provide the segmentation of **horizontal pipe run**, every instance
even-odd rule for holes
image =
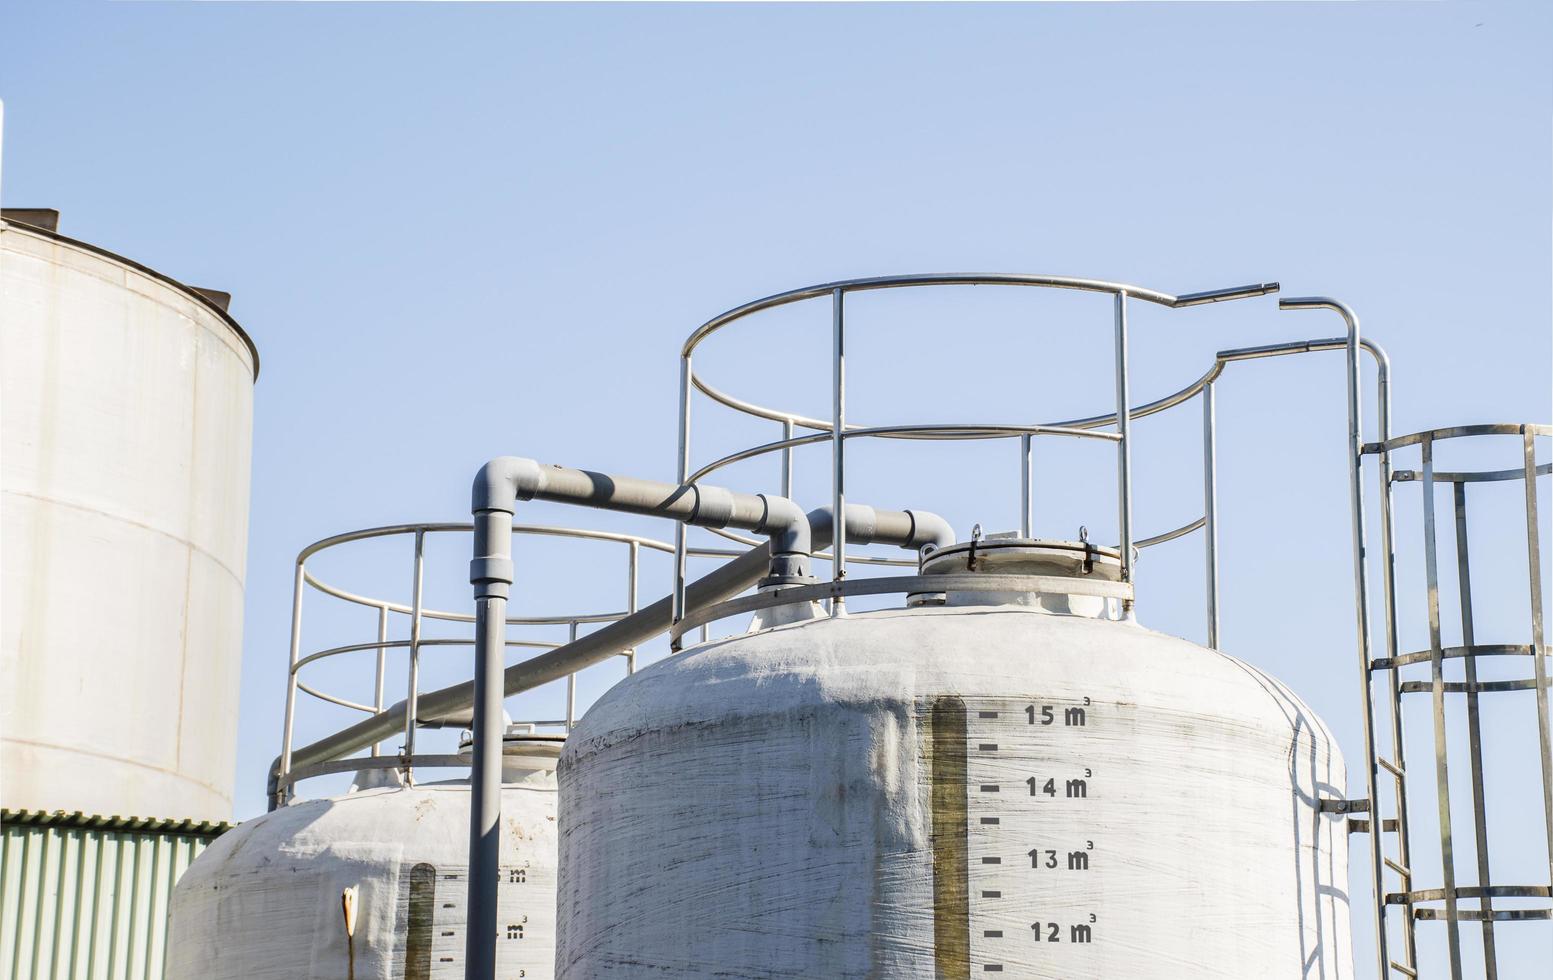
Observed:
[[[769,535],[773,557],[789,555],[807,556],[811,550],[806,516],[798,506],[784,497],[733,492],[719,487],[667,483],[556,466],[543,466],[532,460],[502,456],[487,463],[476,476],[472,491],[472,508],[479,535],[479,515],[492,512],[513,513],[517,501],[539,499],[671,519],[698,526],[737,527]],[[500,573],[502,569],[472,569],[472,583],[487,580],[473,578],[476,572]]]

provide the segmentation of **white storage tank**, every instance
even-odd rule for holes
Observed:
[[[1346,785],[1342,760],[1325,725],[1281,684],[1238,660],[1128,622],[1116,600],[1062,592],[1078,576],[1118,577],[1116,558],[1082,546],[1005,540],[945,548],[927,561],[922,571],[1047,576],[1027,590],[949,593],[948,603],[816,619],[706,644],[630,676],[600,699],[574,730],[560,761],[561,829],[558,976],[570,980],[606,977],[1047,978],[1210,977],[1271,979],[1350,978],[1346,818],[1320,808]]]
[[[83,811],[88,814],[222,821],[231,818],[248,510],[253,386],[258,364],[253,344],[224,310],[225,296],[188,287],[121,257],[54,232],[55,212],[8,212],[0,225],[0,493],[0,576],[4,582],[0,621],[0,767],[4,772],[3,804],[10,809]]]
[[[244,823],[217,840],[181,877],[172,900],[168,980],[336,980],[347,977],[404,980],[463,980],[470,792],[468,780],[356,789],[341,797],[293,803]],[[501,980],[553,977],[557,846],[555,762],[563,737],[514,733],[507,736],[504,754],[498,966]],[[353,933],[348,936],[343,905],[346,891],[352,889]]]

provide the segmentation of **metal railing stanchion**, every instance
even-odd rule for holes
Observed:
[[[417,529],[414,538],[414,567],[412,585],[412,607],[410,625],[409,659],[403,756],[403,772],[407,783],[414,785],[413,762],[418,719],[419,683],[419,656],[425,560],[424,553],[425,529]]]
[[[291,767],[296,700],[300,651],[303,594],[305,587],[305,560],[299,559],[295,567],[287,688],[283,727],[283,737],[280,767],[280,776],[282,780],[289,776]],[[270,800],[271,807],[281,804],[290,795],[289,788],[282,781],[278,799]]]
[[[1216,411],[1214,382],[1209,382],[1204,386],[1202,394],[1203,429],[1204,503],[1205,581],[1207,633],[1207,646],[1213,649],[1220,649],[1219,574],[1218,551],[1216,448]]]
[[[377,637],[379,646],[377,647],[374,680],[374,709],[378,714],[383,711],[385,700],[385,682],[389,611],[387,603],[378,604],[378,632]],[[374,742],[370,750],[371,757],[378,757],[381,753],[381,743]]]
[[[1114,344],[1116,417],[1117,431],[1120,436],[1118,443],[1118,479],[1119,545],[1122,582],[1133,583],[1134,571],[1131,485],[1131,414],[1128,366],[1127,291],[1118,289],[1114,294],[1115,339]],[[1129,599],[1123,602],[1124,610],[1131,610],[1135,600]]]
[[[1033,536],[1033,481],[1032,436],[1028,433],[1023,433],[1020,438],[1021,478],[1020,512],[1021,536],[1027,539]]]

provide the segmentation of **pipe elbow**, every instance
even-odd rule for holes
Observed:
[[[507,456],[494,458],[482,466],[474,478],[471,497],[471,511],[476,514],[492,511],[514,513],[517,500],[532,500],[545,485],[544,471],[537,462],[531,459]]]
[[[908,510],[904,512],[912,519],[912,531],[910,539],[906,547],[917,549],[930,544],[936,549],[952,545],[956,542],[955,533],[947,521],[935,513],[918,510]]]
[[[1279,300],[1278,306],[1281,311],[1325,309],[1338,313],[1345,321],[1351,336],[1357,335],[1359,331],[1359,319],[1354,310],[1342,301],[1330,297],[1313,296],[1283,298]]]
[[[770,550],[773,556],[783,554],[800,554],[808,557],[812,551],[812,533],[809,518],[801,508],[789,498],[779,496],[760,494],[765,507],[765,516],[757,532],[767,534],[771,540]]]

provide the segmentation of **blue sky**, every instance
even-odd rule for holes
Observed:
[[[685,335],[709,316],[756,296],[827,279],[919,271],[1044,272],[1118,279],[1177,293],[1265,280],[1347,300],[1394,359],[1396,428],[1550,417],[1552,11],[1543,3],[678,6],[12,4],[4,11],[5,205],[59,207],[65,232],[133,257],[186,282],[224,289],[260,348],[237,815],[263,809],[263,771],[278,749],[292,560],[305,543],[351,527],[465,517],[469,476],[498,453],[666,479],[673,477],[676,352]],[[1341,372],[1337,354],[1232,368],[1220,392],[1225,648],[1283,678],[1334,727],[1350,760],[1352,796],[1363,796],[1349,592]],[[1054,419],[1109,409],[1109,311],[1102,299],[1008,291],[948,291],[856,303],[851,414],[871,422]],[[1014,447],[1001,445],[933,449],[871,446],[858,450],[853,493],[880,505],[940,510],[959,529],[1017,527]],[[1137,311],[1132,340],[1138,401],[1184,386],[1220,348],[1338,334],[1337,319],[1256,302],[1196,311]],[[829,313],[818,306],[719,338],[701,362],[709,377],[741,393],[825,414]],[[1192,411],[1138,429],[1139,530],[1156,532],[1200,513],[1197,421]],[[1115,534],[1108,454],[1042,446],[1038,531],[1069,538],[1083,522],[1105,541]],[[1195,539],[1159,549],[1140,569],[1140,616],[1153,627],[1201,638],[1201,550]],[[620,586],[598,551],[535,546],[519,589],[531,609],[615,604]],[[1489,517],[1478,553],[1507,555],[1475,582],[1499,642],[1526,642],[1514,524]],[[327,566],[343,585],[408,593],[407,553],[367,550]],[[701,406],[697,461],[775,435]],[[435,549],[427,594],[445,607],[467,603],[462,553]],[[523,518],[670,535],[668,526],[536,505]],[[315,645],[367,639],[365,622],[319,611]],[[803,458],[798,494],[808,507],[827,500],[823,458]],[[1403,646],[1427,645],[1414,575]],[[608,664],[583,677],[584,704],[620,675]],[[795,370],[780,377],[760,351],[778,336]],[[772,467],[730,474],[742,489],[771,489]],[[363,696],[363,668],[321,676]],[[662,594],[666,563],[650,565],[643,596]],[[522,701],[521,712],[555,712],[558,693]],[[1398,559],[1419,568],[1416,521]],[[429,673],[448,680],[468,668],[451,657]],[[302,725],[316,734],[339,720],[319,712]],[[1502,445],[1492,466],[1514,465],[1514,445]]]

